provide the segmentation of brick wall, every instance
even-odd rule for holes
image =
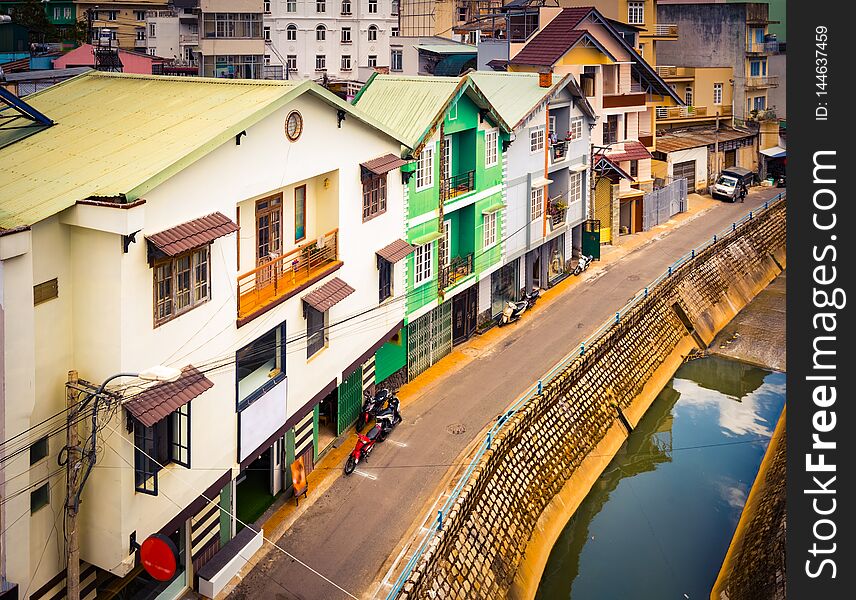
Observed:
[[[589,454],[618,422],[616,405],[631,414],[644,387],[690,333],[678,314],[682,311],[690,318],[693,337],[707,344],[715,333],[776,275],[772,271],[784,263],[786,204],[782,201],[740,227],[735,234],[722,239],[679,268],[591,346],[509,420],[491,444],[448,515],[444,515],[442,531],[434,537],[399,594],[399,598],[494,598],[507,597],[540,516]],[[641,412],[629,421],[638,422]]]

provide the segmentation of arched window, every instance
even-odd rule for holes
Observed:
[[[326,39],[326,29],[324,25],[318,25],[316,28],[316,40],[319,41],[325,41]]]
[[[692,106],[693,104],[693,92],[692,87],[688,86],[687,85],[685,92],[685,102],[687,106]]]
[[[297,41],[297,26],[293,24],[289,24],[286,29],[286,37],[287,41]]]
[[[378,30],[377,26],[371,24],[368,28],[368,41],[377,41],[378,34]]]

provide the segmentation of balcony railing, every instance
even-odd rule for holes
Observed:
[[[263,65],[263,79],[280,80],[284,80],[284,69],[283,65]]]
[[[729,105],[717,105],[712,107],[700,106],[659,107],[656,107],[656,118],[662,120],[666,119],[697,118],[707,118],[705,117],[715,118],[717,111],[721,117],[726,116],[731,116],[733,108]]]
[[[181,34],[179,37],[179,43],[188,45],[193,44],[199,44],[199,34]]]
[[[145,39],[136,39],[135,38],[134,43],[135,48],[146,48],[147,44],[147,40]]]
[[[778,76],[751,76],[746,78],[746,87],[749,89],[756,89],[774,87],[778,87]]]
[[[475,188],[474,182],[475,174],[475,170],[452,176],[443,180],[442,190],[444,199],[451,199],[474,190]]]
[[[338,228],[312,241],[301,244],[292,250],[284,254],[267,258],[263,264],[248,272],[238,276],[238,318],[243,319],[273,303],[288,298],[331,271],[339,261],[338,248]]]
[[[473,264],[474,254],[470,253],[466,255],[452,258],[450,264],[442,267],[440,275],[442,288],[446,289],[455,285],[461,280],[469,275],[473,272]]]
[[[547,206],[547,210],[549,230],[551,232],[566,224],[567,210],[567,206],[564,202],[550,201]]]
[[[678,24],[663,24],[659,23],[654,26],[653,31],[649,32],[655,36],[664,37],[678,37]]]
[[[750,54],[769,54],[778,52],[778,41],[768,41],[762,42],[748,41],[746,48],[746,52]]]
[[[550,153],[552,163],[559,162],[565,160],[567,156],[567,148],[568,140],[558,141],[551,144]]]

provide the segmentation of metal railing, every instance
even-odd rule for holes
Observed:
[[[655,111],[657,120],[658,119],[694,118],[707,117],[715,117],[718,111],[720,116],[731,116],[733,108],[729,105],[715,105],[711,107],[700,106],[656,107]]]
[[[180,34],[179,39],[179,44],[199,44],[199,34]]]
[[[287,253],[270,258],[252,270],[238,276],[237,281],[237,301],[238,317],[243,318],[294,290],[330,265],[338,260],[338,227],[314,240],[299,245]]]
[[[441,274],[441,280],[442,288],[446,289],[455,285],[464,278],[473,273],[473,265],[474,253],[470,253],[463,256],[459,256],[451,259],[450,264],[442,267]]]
[[[663,24],[659,23],[654,26],[653,31],[654,36],[678,36],[678,24]]]
[[[475,171],[473,170],[443,179],[443,190],[445,199],[450,199],[469,192],[475,189],[474,181],[475,175]]]
[[[711,246],[720,242],[736,232],[744,224],[770,208],[785,200],[786,193],[782,192],[758,209],[749,212],[730,226],[682,256],[669,266],[666,271],[639,292],[583,342],[551,368],[541,379],[514,402],[489,430],[469,464],[443,504],[437,511],[436,516],[429,514],[425,520],[426,533],[386,596],[386,600],[393,600],[400,591],[434,538],[443,527],[443,518],[454,506],[461,493],[486,452],[491,449],[492,442],[508,421],[531,399],[542,392],[544,386],[548,384],[562,371],[585,354],[586,348],[590,347],[608,331],[619,324],[622,317],[644,299],[659,285],[669,278],[681,267],[694,260],[697,254]]]
[[[778,41],[771,41],[759,42],[751,41],[747,42],[746,51],[747,53],[758,54],[778,53]]]
[[[746,88],[757,88],[778,87],[778,76],[750,76],[746,78]]]

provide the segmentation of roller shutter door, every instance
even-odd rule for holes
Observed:
[[[696,162],[695,160],[673,164],[673,179],[687,178],[687,190],[690,192],[694,192],[696,188],[695,184]]]

